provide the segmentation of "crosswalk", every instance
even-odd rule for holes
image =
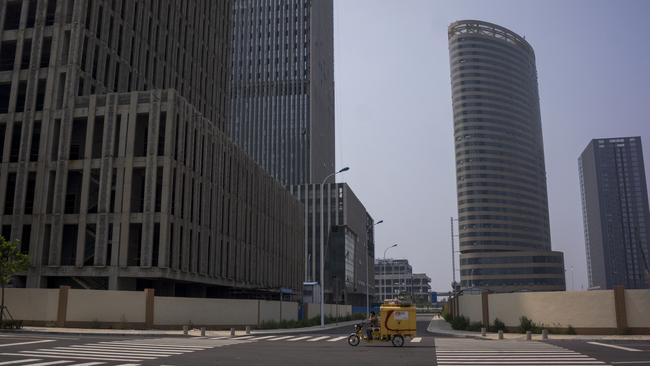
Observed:
[[[55,346],[47,348],[36,348],[28,350],[0,353],[0,360],[6,357],[28,357],[6,361],[0,361],[0,366],[10,365],[15,366],[44,366],[48,365],[79,366],[113,365],[118,366],[136,366],[143,362],[171,357],[222,346],[229,343],[202,342],[183,340],[173,340],[162,338],[158,339],[149,339],[114,341],[108,341],[85,344],[61,346]]]
[[[306,335],[297,334],[299,335],[277,335],[243,336],[231,338],[227,337],[213,337],[208,339],[219,340],[228,338],[234,341],[252,341],[250,342],[260,341],[277,342],[279,341],[296,342],[302,341],[307,342],[347,342],[348,335]],[[422,342],[422,337],[414,337],[406,342],[417,343]]]
[[[539,365],[566,366],[572,365],[589,366],[605,366],[606,363],[583,354],[560,347],[540,342],[472,340],[466,339],[454,339],[438,338],[435,340],[437,365],[444,366],[479,365],[535,366]]]

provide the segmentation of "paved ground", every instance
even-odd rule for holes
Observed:
[[[172,337],[139,335],[113,336],[82,335],[78,336],[47,334],[39,335],[0,333],[0,366],[46,366],[51,365],[74,366],[224,365],[297,365],[320,366],[367,365],[377,366],[384,365],[438,365],[447,366],[470,365],[551,365],[555,366],[572,365],[621,365],[625,366],[650,365],[650,341],[614,341],[554,340],[547,342],[530,342],[518,340],[488,340],[461,338],[432,334],[426,331],[430,319],[418,318],[416,337],[407,340],[403,348],[395,348],[389,342],[363,343],[356,347],[347,345],[347,337],[352,330],[349,325],[336,329],[288,334],[262,334],[234,337]]]

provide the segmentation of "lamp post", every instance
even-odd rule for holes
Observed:
[[[378,225],[384,222],[383,220],[380,220],[375,223],[367,227],[368,240],[366,246],[366,252],[367,250],[366,257],[366,300],[367,316],[369,319],[369,263],[368,263],[370,258],[368,245],[370,237],[370,229],[377,225]],[[374,254],[373,256],[373,267],[374,265]],[[374,241],[374,235],[373,237],[373,243]]]
[[[393,244],[393,245],[389,247],[384,250],[383,261],[384,259],[383,268],[382,266],[383,272],[382,279],[383,285],[383,287],[382,304],[385,299],[386,291],[385,285],[386,281],[385,277],[386,273],[386,254],[388,250],[392,248],[397,246],[399,244]]]
[[[325,257],[324,248],[324,215],[325,217],[324,208],[324,185],[327,180],[335,175],[349,170],[349,167],[344,167],[338,171],[330,174],[324,178],[320,186],[321,191],[320,204],[321,202],[320,219],[320,290],[320,308],[321,326],[325,326],[324,307],[324,255]]]

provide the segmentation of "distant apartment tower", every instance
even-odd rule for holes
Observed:
[[[233,0],[232,5],[232,72],[231,76],[232,92],[230,101],[231,115],[228,131],[233,140],[268,172],[284,185],[319,183],[334,171],[335,148],[333,38],[333,4],[331,0],[283,0],[279,1],[257,0]]]
[[[230,2],[202,0],[173,1],[111,0],[0,0],[0,225],[4,237],[21,240],[20,249],[30,255],[30,271],[18,278],[17,285],[32,287],[57,287],[62,284],[80,288],[134,290],[152,286],[158,295],[212,296],[274,296],[282,288],[301,289],[303,274],[303,206],[224,134],[228,103],[229,76]]]
[[[497,292],[523,290],[541,291],[565,289],[563,254],[551,250],[544,154],[534,50],[524,38],[501,26],[477,20],[462,20],[451,24],[448,29],[453,107],[459,222],[461,287],[485,289]]]
[[[610,289],[619,284],[632,289],[639,288],[650,288],[650,240],[649,236],[650,224],[650,217],[642,148],[641,137],[595,139],[591,141],[579,158],[579,166],[589,284],[593,288]]]
[[[410,296],[415,303],[430,302],[431,285],[430,287],[431,278],[424,273],[413,273],[413,269],[407,259],[377,259],[375,262],[375,284],[376,300],[381,303],[386,299],[393,299],[405,294]]]

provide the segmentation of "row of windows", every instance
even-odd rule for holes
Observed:
[[[510,197],[519,199],[538,203],[542,205],[547,205],[546,197],[540,195],[538,196],[532,196],[525,194],[518,193],[509,191],[481,190],[462,190],[458,192],[458,197],[470,196],[474,197],[487,195],[494,196]]]
[[[515,104],[519,106],[519,108],[526,110],[532,109],[536,109],[537,105],[531,100],[518,97],[516,98],[506,97],[502,95],[487,92],[482,94],[483,89],[473,90],[466,90],[461,87],[461,93],[454,95],[453,102],[456,103],[474,100],[501,103],[501,105],[511,105]]]
[[[461,256],[460,263],[462,265],[487,264],[519,264],[526,263],[524,264],[533,263],[563,263],[561,256],[552,256],[514,256],[492,257],[485,257],[463,258]]]
[[[17,0],[8,0],[6,4],[4,24],[4,30],[12,30],[19,29],[20,25],[22,7],[27,5],[27,14],[25,27],[28,28],[34,27],[36,18],[37,7],[38,3],[45,4],[45,1],[47,1],[46,10],[45,25],[49,26],[54,24],[56,8],[57,6],[57,0],[48,0],[43,1],[31,0],[27,1]]]
[[[478,221],[491,220],[501,222],[511,222],[524,223],[536,226],[544,225],[545,221],[541,218],[532,219],[513,216],[489,215],[469,215],[467,216],[459,216],[459,222],[474,221]]]
[[[540,235],[531,235],[508,232],[461,232],[459,236],[461,239],[472,240],[472,238],[484,238],[497,237],[518,239],[536,241],[542,243],[546,243],[550,240],[548,236]]]
[[[522,268],[490,268],[468,269],[461,269],[461,276],[471,276],[494,275],[515,275],[538,274],[560,274],[564,273],[564,268],[560,267],[526,267]]]
[[[466,49],[482,49],[491,51],[497,54],[506,54],[520,60],[521,63],[529,64],[533,61],[528,53],[518,47],[513,47],[509,45],[505,45],[500,42],[487,42],[480,38],[474,39],[469,38],[456,42],[450,47],[451,51]]]
[[[16,60],[18,41],[12,41],[4,40],[0,46],[0,71],[13,71]],[[22,52],[18,60],[19,69],[28,69],[30,65],[32,53],[32,39],[24,39],[22,43]],[[51,38],[48,37],[43,39],[38,66],[42,68],[48,67],[51,55]]]
[[[480,207],[470,207],[460,208],[459,211],[460,214],[468,212],[476,212],[478,213],[491,212],[514,213],[524,215],[531,217],[536,217],[535,222],[541,222],[543,223],[547,221],[547,218],[540,214],[540,211],[533,211],[516,208],[498,207],[482,206]]]
[[[461,251],[466,252],[488,251],[492,252],[494,247],[505,247],[514,250],[520,250],[524,248],[532,250],[548,250],[549,241],[542,244],[519,240],[520,239],[513,239],[512,241],[504,240],[474,240],[470,238],[461,239],[460,246],[461,244]]]
[[[538,181],[533,181],[529,179],[523,177],[519,174],[509,174],[505,175],[497,174],[457,174],[458,181],[461,182],[468,180],[473,180],[482,181],[490,179],[490,180],[503,181],[508,181],[521,183],[532,188],[535,188],[541,192],[546,192],[545,179],[541,179]]]
[[[503,279],[481,280],[461,280],[461,286],[466,288],[469,287],[478,287],[501,286],[516,286],[520,287],[527,286],[565,286],[564,279],[560,278],[533,278],[529,279]]]

